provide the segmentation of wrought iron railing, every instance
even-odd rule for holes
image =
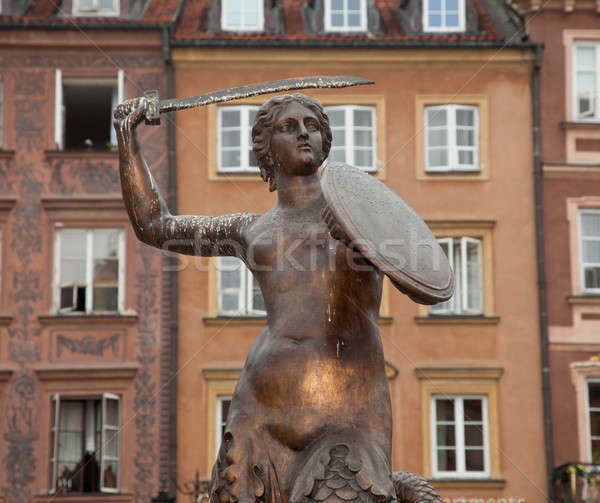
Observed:
[[[555,486],[555,499],[556,503],[600,503],[600,464],[574,462],[561,465],[553,469],[553,478]]]

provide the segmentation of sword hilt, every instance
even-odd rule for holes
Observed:
[[[147,100],[148,104],[146,111],[145,120],[145,125],[160,125],[159,91],[157,90],[150,90],[144,92],[144,96]]]

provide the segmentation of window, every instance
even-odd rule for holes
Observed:
[[[593,210],[580,210],[580,238],[581,270],[583,291],[589,293],[595,293],[600,292],[600,210]]]
[[[243,106],[227,106],[218,108],[217,128],[218,132],[218,172],[228,173],[251,172],[258,172],[258,162],[252,147],[251,130],[258,110],[258,106],[241,105]]]
[[[367,24],[366,7],[366,0],[325,0],[325,31],[366,31]]]
[[[489,465],[487,413],[487,398],[483,396],[457,396],[435,395],[431,397],[431,414],[432,462],[434,477],[466,477],[489,476]]]
[[[216,443],[215,448],[215,452],[218,452],[225,432],[226,423],[230,405],[232,397],[231,395],[227,395],[223,396],[217,396],[216,413],[216,433],[215,437]]]
[[[425,32],[460,32],[465,31],[465,0],[423,0],[423,28]]]
[[[455,315],[468,314],[475,315],[483,313],[483,273],[482,250],[482,239],[467,237],[447,237],[438,238],[438,242],[447,256],[455,274],[455,292],[452,298],[445,302],[434,305],[429,308],[430,314]]]
[[[599,98],[600,94],[600,42],[581,42],[574,44],[574,102],[575,120],[582,121],[596,121],[600,120]]]
[[[600,463],[600,380],[588,380],[588,402],[589,436],[591,458],[591,462],[595,464]]]
[[[73,7],[72,14],[75,16],[119,16],[119,0],[73,0]]]
[[[62,229],[56,232],[55,249],[55,304],[57,312],[66,313],[114,312],[122,310],[123,302],[124,267],[123,230],[103,228],[101,229]]]
[[[466,105],[425,106],[425,163],[427,172],[480,171],[478,140],[479,133],[478,116],[478,107]]]
[[[376,108],[371,106],[343,105],[324,107],[330,122],[333,138],[329,160],[343,162],[367,171],[375,171],[377,164],[376,135]]]
[[[124,98],[124,71],[119,70],[116,78],[63,78],[61,70],[56,69],[55,122],[55,140],[58,150],[97,150],[101,151],[112,150],[116,149],[116,135],[112,122],[112,114],[114,109]]]
[[[75,398],[56,395],[52,398],[50,444],[50,493],[91,492],[118,492],[120,487],[121,417],[120,396],[106,393],[99,397]]]
[[[262,31],[264,23],[263,8],[263,0],[222,0],[221,7],[221,26],[223,30],[242,31]]]
[[[266,311],[264,301],[259,285],[248,268],[244,265],[242,261],[233,257],[220,257],[218,264],[218,311],[220,315],[239,316],[266,316]]]

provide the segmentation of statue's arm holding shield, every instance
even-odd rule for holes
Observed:
[[[119,156],[119,166],[123,198],[128,214],[137,237],[143,242],[152,246],[190,255],[215,256],[244,256],[246,246],[243,237],[243,229],[257,217],[251,214],[233,214],[215,217],[187,215],[172,215],[156,184],[143,157],[137,137],[136,128],[145,119],[148,103],[145,98],[135,98],[118,105],[114,114],[114,126],[116,130]]]

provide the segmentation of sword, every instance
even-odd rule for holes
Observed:
[[[158,90],[145,91],[144,95],[148,101],[148,105],[145,120],[147,125],[160,125],[160,113],[182,110],[217,103],[246,98],[253,96],[297,89],[316,88],[340,88],[360,85],[373,84],[374,82],[366,79],[348,76],[317,76],[285,79],[222,90],[190,97],[159,100]]]

